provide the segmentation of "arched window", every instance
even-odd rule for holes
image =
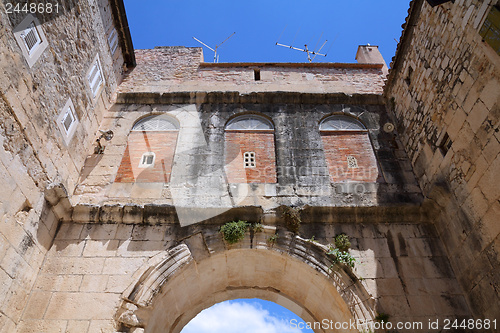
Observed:
[[[274,130],[272,123],[268,120],[262,117],[253,115],[243,115],[245,116],[240,116],[233,119],[226,125],[226,130]]]
[[[155,116],[151,116],[138,121],[133,127],[131,131],[159,131],[178,130],[179,126],[176,120],[162,115]]]
[[[179,124],[177,120],[167,115],[154,115],[142,119],[134,124],[128,138],[127,147],[119,168],[115,182],[119,182],[128,183],[133,182],[150,183],[169,182],[171,174],[173,160],[178,136]]]
[[[276,164],[275,157],[274,126],[269,120],[261,116],[250,114],[235,117],[227,123],[225,130],[225,168],[227,179],[229,183],[276,183]]]
[[[366,127],[358,120],[352,117],[340,115],[334,115],[324,119],[320,124],[320,131],[347,131],[366,130]]]
[[[361,182],[375,182],[378,177],[378,169],[376,160],[368,133],[366,127],[356,118],[344,115],[333,115],[326,118],[320,123],[319,127],[330,176],[330,181],[334,183],[350,181]]]

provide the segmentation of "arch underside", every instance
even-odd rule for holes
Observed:
[[[240,298],[258,298],[274,302],[290,310],[307,322],[320,322],[324,319],[335,322],[347,322],[351,320],[372,321],[374,316],[374,301],[347,267],[335,266],[331,269],[331,262],[326,254],[325,247],[304,240],[291,234],[280,236],[279,241],[273,244],[267,242],[269,235],[264,232],[253,235],[251,240],[248,234],[242,243],[229,248],[222,243],[216,251],[208,252],[203,249],[203,234],[192,235],[181,244],[161,255],[155,257],[136,273],[136,282],[125,291],[123,305],[118,314],[118,321],[127,326],[144,327],[146,332],[180,332],[185,325],[201,311],[219,302]],[[336,332],[329,329],[316,329],[315,332]]]

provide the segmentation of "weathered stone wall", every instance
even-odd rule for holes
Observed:
[[[159,47],[151,50],[136,50],[137,67],[130,73],[119,88],[119,92],[156,92],[201,91],[238,91],[242,93],[265,91],[282,91],[328,93],[351,93],[381,94],[384,83],[384,75],[382,69],[383,64],[336,64],[314,63],[310,64],[250,63],[203,63],[202,48],[168,47]],[[260,70],[260,80],[255,81],[254,70]]]
[[[384,105],[300,104],[289,103],[296,97],[290,98],[288,105],[280,94],[267,98],[285,103],[249,104],[238,104],[224,103],[224,99],[219,96],[219,103],[195,105],[157,104],[114,104],[103,124],[103,128],[112,129],[116,135],[108,144],[103,155],[89,157],[73,197],[75,203],[101,205],[107,203],[127,203],[139,205],[150,203],[183,206],[210,207],[261,206],[265,209],[272,209],[282,204],[290,205],[341,206],[369,206],[410,204],[418,206],[422,198],[408,160],[398,140],[396,132],[386,132],[380,128],[389,121]],[[225,125],[232,117],[250,112],[260,114],[274,122],[275,148],[268,151],[276,155],[277,184],[233,184],[227,180],[224,160],[225,140]],[[176,118],[180,125],[170,182],[145,183],[141,182],[127,183],[114,182],[118,168],[126,150],[129,132],[136,121],[149,114],[165,114]],[[334,112],[359,118],[368,129],[369,147],[376,158],[375,165],[379,177],[371,178],[365,183],[353,178],[351,182],[331,183],[319,128],[320,120]],[[178,196],[182,197],[182,202],[174,202]]]
[[[373,320],[377,313],[388,313],[392,323],[416,321],[426,323],[431,319],[467,316],[469,311],[436,232],[431,224],[410,221],[378,224],[362,222],[360,218],[349,223],[321,223],[321,218],[311,216],[316,223],[303,223],[299,233],[303,238],[296,237],[278,224],[253,235],[247,233],[245,239],[232,247],[225,244],[218,230],[220,224],[205,224],[182,228],[173,223],[147,224],[101,223],[95,220],[90,223],[63,223],[50,250],[32,291],[18,332],[112,332],[117,329],[118,322],[157,329],[152,331],[167,331],[161,324],[171,322],[180,314],[184,314],[177,330],[198,311],[212,303],[235,297],[259,297],[280,303],[310,320],[311,316],[322,315],[328,319],[337,319],[344,310],[361,320]],[[325,248],[339,232],[351,236],[352,252],[358,261],[352,273],[339,267],[329,270],[330,263],[324,257]],[[325,283],[338,290],[337,299],[322,299],[327,291]],[[310,308],[318,307],[324,313],[302,313],[296,304]],[[174,250],[183,246],[191,258],[186,262],[183,254]],[[278,236],[276,243],[267,241],[276,231]],[[107,216],[116,222],[121,217],[113,213]],[[151,302],[152,307],[144,308],[144,301]],[[140,279],[152,275],[152,281]],[[316,243],[305,241],[313,236]],[[126,300],[124,308],[120,309],[122,300]],[[131,316],[121,315],[125,309]],[[346,305],[334,304],[339,300]],[[247,285],[246,281],[257,283]]]
[[[491,47],[482,41],[478,32],[487,13],[496,1],[459,0],[449,3],[432,8],[424,1],[413,1],[411,12],[386,89],[386,96],[396,116],[401,137],[425,195],[435,201],[441,214],[436,216],[436,226],[472,310],[476,316],[490,318],[497,316],[500,312],[500,222],[500,191],[498,186],[500,167],[500,58]],[[447,152],[442,143],[447,134],[451,140],[451,146]]]
[[[79,174],[100,125],[103,113],[109,106],[122,74],[123,59],[119,46],[113,61],[111,57],[100,14],[95,1],[67,1],[60,8],[60,15],[37,15],[48,45],[36,62],[30,67],[26,61],[14,36],[14,30],[25,14],[7,14],[4,0],[0,4],[0,185],[2,189],[0,203],[0,332],[13,332],[20,318],[46,252],[50,247],[58,225],[58,218],[47,208],[43,195],[44,188],[52,182],[63,182],[68,189],[73,189],[78,180]],[[66,145],[56,120],[70,97],[79,122],[72,140]],[[106,83],[102,94],[94,100],[88,88],[86,73],[98,52]]]

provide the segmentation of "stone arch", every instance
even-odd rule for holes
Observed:
[[[242,242],[229,247],[214,230],[206,230],[189,236],[179,245],[153,258],[134,274],[134,281],[123,294],[123,304],[117,315],[118,322],[128,327],[142,327],[147,332],[166,332],[177,333],[202,310],[222,301],[240,298],[259,298],[272,301],[289,309],[308,322],[320,322],[325,319],[335,322],[346,322],[359,320],[363,322],[372,322],[375,315],[374,301],[348,266],[339,265],[331,266],[331,259],[326,253],[326,247],[303,239],[291,233],[281,231],[276,242],[271,243],[267,240],[275,232],[275,228],[265,227],[263,232],[252,234],[248,233]],[[356,330],[315,329],[315,332],[359,332]]]

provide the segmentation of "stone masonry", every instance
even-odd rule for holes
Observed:
[[[438,332],[427,327],[428,320],[463,319],[499,319],[499,238],[500,194],[496,186],[500,161],[499,57],[477,34],[495,1],[459,0],[432,7],[424,0],[411,0],[409,14],[389,75],[376,46],[359,46],[356,64],[204,63],[201,48],[161,47],[150,50],[133,50],[122,0],[66,1],[58,16],[36,15],[48,43],[38,59],[28,62],[14,34],[23,15],[6,15],[4,3],[0,3],[0,187],[0,332],[36,333],[41,332],[179,332],[200,311],[224,300],[255,297],[276,302],[308,321],[334,320],[373,323],[380,314],[388,314],[390,323],[423,323],[398,332]],[[237,220],[260,223],[262,228],[249,228],[241,242],[228,245],[219,230],[222,224]],[[347,234],[351,241],[350,253],[357,261],[354,268],[335,261],[328,248],[338,234]],[[274,129],[262,131],[225,130],[230,121],[239,115],[263,117]],[[347,117],[361,123],[363,128],[352,132],[320,131],[321,122],[331,116]],[[176,125],[168,131],[132,131],[133,126],[150,116],[167,117]],[[77,125],[67,138],[60,121],[64,106],[73,105]],[[258,169],[244,170],[239,152],[257,152]],[[94,93],[88,81],[98,60],[104,84]],[[110,129],[114,134],[100,155],[94,151],[96,138]],[[156,162],[149,168],[138,167],[145,153],[155,153]],[[115,30],[118,36],[117,51],[113,53],[110,42]],[[332,329],[319,329],[315,332],[339,332]]]
[[[489,45],[482,41],[478,33],[488,13],[497,1],[484,1],[459,0],[432,8],[424,1],[413,1],[402,38],[385,91],[388,103],[395,113],[403,142],[425,196],[436,205],[438,212],[436,226],[461,285],[465,292],[472,311],[479,317],[496,317],[500,312],[500,277],[499,273],[500,257],[500,193],[498,185],[500,165],[500,57]],[[450,148],[443,148],[447,137],[451,140]]]

